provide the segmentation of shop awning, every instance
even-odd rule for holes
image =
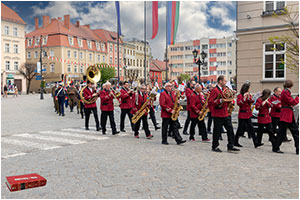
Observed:
[[[8,74],[6,79],[14,79],[13,74]]]

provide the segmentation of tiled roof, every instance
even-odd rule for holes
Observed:
[[[152,62],[153,64],[159,68],[160,68],[161,72],[162,71],[166,70],[166,62],[155,59],[155,61],[153,58]]]
[[[115,32],[113,32],[101,29],[100,29],[93,30],[94,34],[95,32],[97,36],[104,40],[104,42],[112,42],[117,43],[117,33]],[[120,37],[120,43],[123,43],[122,39]]]
[[[14,11],[10,8],[5,5],[6,4],[1,3],[1,19],[4,20],[10,21],[26,25],[26,24],[20,16]]]
[[[150,65],[150,71],[159,71],[160,73],[161,69],[155,65],[151,62]]]

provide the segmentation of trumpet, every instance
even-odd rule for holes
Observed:
[[[111,91],[114,98],[116,99],[120,97],[121,93],[116,91],[112,88],[110,88],[110,92]]]

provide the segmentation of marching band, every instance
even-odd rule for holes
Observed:
[[[235,147],[243,147],[239,142],[239,138],[247,131],[249,136],[252,140],[255,148],[259,147],[263,145],[262,141],[263,133],[267,131],[272,147],[272,151],[278,153],[283,153],[280,149],[282,142],[289,141],[286,136],[287,129],[290,129],[295,144],[296,154],[299,154],[299,136],[298,125],[293,112],[293,107],[299,103],[299,95],[294,98],[291,95],[291,89],[294,83],[290,80],[286,80],[283,85],[283,91],[278,87],[274,88],[272,96],[270,89],[264,89],[260,97],[256,99],[251,95],[249,82],[243,84],[236,99],[236,103],[239,108],[238,113],[238,127],[235,135],[233,128],[231,114],[234,108],[235,92],[226,85],[227,81],[225,76],[219,75],[216,86],[211,85],[205,91],[202,84],[193,81],[189,82],[188,86],[185,90],[187,116],[182,134],[188,135],[191,142],[195,141],[195,129],[198,124],[199,135],[202,137],[202,142],[211,142],[207,135],[211,133],[211,125],[213,121],[212,142],[212,151],[217,152],[223,152],[219,147],[223,126],[226,130],[228,140],[227,147],[227,152],[237,152],[241,150]],[[120,131],[125,132],[125,119],[127,114],[135,138],[139,138],[139,132],[141,123],[147,139],[154,138],[149,129],[148,119],[149,114],[155,129],[156,130],[160,129],[156,121],[154,104],[158,88],[152,88],[148,85],[142,84],[137,88],[131,89],[127,81],[123,82],[119,93],[111,87],[111,83],[107,82],[102,85],[102,90],[97,91],[95,83],[87,80],[87,85],[75,88],[73,84],[67,89],[63,88],[61,83],[52,90],[55,111],[64,117],[64,101],[68,98],[71,112],[76,104],[78,112],[80,111],[82,118],[84,109],[85,127],[89,131],[89,118],[92,111],[96,124],[96,130],[106,134],[106,124],[108,116],[113,135],[118,134],[114,117],[114,99],[117,99],[120,104],[121,113],[120,118]],[[186,142],[179,133],[180,123],[178,119],[179,113],[182,109],[180,102],[180,98],[184,98],[183,91],[179,91],[173,82],[166,82],[158,100],[161,111],[162,124],[161,131],[162,144],[168,145],[169,130],[178,145],[182,144]],[[258,129],[256,135],[252,121],[254,107],[258,114],[257,118],[258,124]],[[96,102],[100,97],[101,123],[99,121]],[[208,124],[206,126],[204,118],[206,115]]]

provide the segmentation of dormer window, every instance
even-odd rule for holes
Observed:
[[[38,46],[40,42],[40,38],[38,37],[39,38],[35,38],[35,46]]]
[[[69,42],[70,45],[74,45],[73,37],[69,36],[68,38]]]
[[[78,38],[78,43],[79,47],[82,47],[82,39]]]
[[[100,50],[100,46],[98,42],[96,42],[96,49],[99,50]]]
[[[102,51],[105,51],[105,47],[104,43],[101,43],[101,47]]]
[[[45,45],[47,44],[47,36],[45,36],[44,38],[43,36],[42,44]]]
[[[88,48],[91,49],[91,41],[87,41]]]
[[[32,46],[32,39],[28,39],[28,46]]]

